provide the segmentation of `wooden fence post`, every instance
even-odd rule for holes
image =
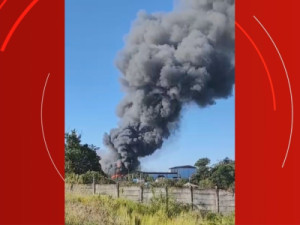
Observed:
[[[140,186],[140,201],[142,204],[143,200],[143,196],[144,190],[143,186]]]
[[[95,180],[95,176],[93,173],[93,185],[92,183],[93,187],[93,193],[95,196],[96,192],[96,187]]]
[[[194,199],[193,192],[193,188],[194,187],[190,186],[191,200],[191,207],[193,211],[194,205]]]
[[[219,190],[217,186],[215,186],[216,192],[216,210],[218,214],[220,212],[219,199]]]
[[[117,198],[119,198],[119,193],[120,195],[119,190],[119,184],[118,181],[116,185],[117,193]]]
[[[165,187],[166,197],[166,211],[168,214],[169,197],[168,194],[168,186]]]

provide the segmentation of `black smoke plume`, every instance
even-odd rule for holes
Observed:
[[[232,94],[234,82],[234,9],[235,5],[233,0],[180,0],[176,5],[173,11],[169,13],[148,14],[144,12],[140,12],[126,40],[125,48],[118,55],[116,64],[122,74],[120,81],[126,93],[125,97],[118,107],[118,115],[121,120],[118,128],[112,129],[109,134],[105,134],[104,141],[111,151],[110,156],[102,163],[107,168],[118,160],[121,160],[125,170],[135,170],[139,165],[139,158],[150,155],[162,146],[164,140],[168,138],[174,129],[178,126],[181,110],[184,104],[194,102],[201,107],[214,104],[216,99],[226,98]]]

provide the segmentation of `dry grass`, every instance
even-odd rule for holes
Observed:
[[[163,200],[156,199],[151,205],[145,205],[122,199],[113,199],[107,196],[82,196],[70,193],[66,193],[66,215],[65,224],[68,225],[199,225],[234,225],[234,215],[227,216],[223,216],[211,213],[204,215],[200,212],[190,211],[185,207],[182,207],[173,202],[169,202],[169,210],[167,211]]]

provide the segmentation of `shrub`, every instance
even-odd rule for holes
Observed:
[[[103,175],[101,172],[89,171],[83,174],[68,173],[65,175],[65,179],[66,183],[77,184],[89,184],[93,183],[93,179],[95,179],[95,183],[98,184],[112,184],[116,182],[112,180]]]
[[[199,184],[199,188],[206,189],[215,188],[215,184],[209,179],[203,179],[205,180],[200,180]]]

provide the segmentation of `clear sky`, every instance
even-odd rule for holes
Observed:
[[[119,120],[115,112],[117,106],[123,95],[118,79],[120,75],[114,64],[117,52],[124,46],[124,37],[129,31],[138,11],[145,10],[149,13],[161,11],[167,12],[173,9],[173,0],[153,0],[149,1],[133,0],[126,1],[118,0],[101,1],[97,0],[66,0],[66,42],[66,65],[65,94],[65,127],[66,133],[75,128],[82,136],[82,142],[95,145],[105,150],[102,139],[104,133],[117,126]],[[187,107],[183,112],[180,127],[171,138],[164,143],[163,147],[151,156],[142,159],[142,169],[150,171],[164,171],[171,167],[189,164],[193,165],[198,158],[207,157],[215,163],[226,157],[234,158],[234,97],[224,100],[219,100],[216,105],[201,109],[194,105]]]

